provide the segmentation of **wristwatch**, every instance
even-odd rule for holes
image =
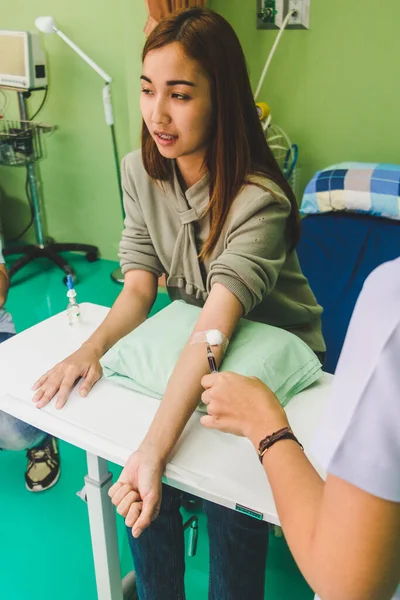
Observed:
[[[280,440],[286,439],[290,439],[294,441],[304,450],[302,445],[293,433],[290,427],[285,427],[267,436],[262,440],[260,442],[258,448],[258,456],[262,465],[263,461],[263,458],[268,449],[275,443]]]

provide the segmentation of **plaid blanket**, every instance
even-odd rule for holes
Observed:
[[[364,213],[395,219],[400,219],[400,166],[389,164],[348,162],[335,165],[316,173],[306,187],[300,209],[302,214],[313,214],[334,211],[348,211]]]

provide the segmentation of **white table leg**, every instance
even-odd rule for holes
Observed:
[[[107,461],[87,452],[88,474],[85,478],[91,537],[95,570],[98,600],[123,600],[123,596],[115,515],[114,508],[108,496],[108,491],[112,483],[112,475],[108,470]]]

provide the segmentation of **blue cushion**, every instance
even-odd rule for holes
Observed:
[[[302,220],[302,237],[298,247],[299,260],[319,303],[323,306],[322,327],[327,347],[327,352],[324,370],[334,373],[354,306],[366,278],[381,263],[400,257],[400,222],[368,216],[346,213],[328,213],[308,216]]]

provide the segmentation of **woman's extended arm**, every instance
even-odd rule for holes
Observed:
[[[102,372],[99,361],[105,352],[120,339],[141,324],[146,318],[154,302],[157,291],[157,279],[154,274],[141,270],[131,270],[125,274],[124,287],[104,321],[87,341],[80,348],[41,377],[34,385],[33,389],[36,390],[33,400],[38,408],[42,408],[57,394],[56,408],[63,408],[77,380],[81,377],[83,378],[79,391],[82,396],[86,395],[101,376]]]
[[[200,401],[202,389],[200,381],[209,370],[205,344],[191,344],[189,339],[178,360],[159,408],[147,433],[138,450],[130,457],[118,481],[110,491],[113,502],[118,508],[118,512],[127,518],[127,525],[133,527],[133,533],[136,538],[157,514],[161,498],[161,477],[168,457],[181,434],[188,420]],[[232,335],[242,314],[242,306],[234,294],[220,284],[214,284],[194,329],[193,333],[210,329],[219,329],[228,339]],[[221,349],[215,349],[215,357],[218,363],[223,359]],[[137,502],[141,505],[138,511]]]

